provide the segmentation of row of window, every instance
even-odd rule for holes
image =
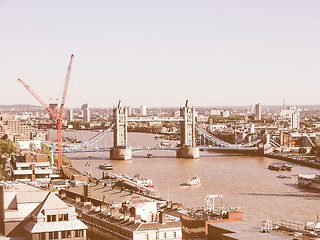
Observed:
[[[156,234],[156,239],[159,239],[161,237],[159,235],[161,234],[157,231]],[[167,237],[167,232],[163,232],[163,239],[166,239]],[[150,240],[150,238],[149,234],[144,235],[147,237],[144,239],[149,240]],[[173,238],[176,238],[177,237],[177,233],[175,232],[173,232]]]
[[[71,232],[73,231],[62,231],[60,232],[50,232],[48,233],[49,237],[49,239],[62,239],[71,238]],[[46,238],[46,233],[38,233],[40,234],[35,234],[33,235],[35,240],[45,240]],[[77,238],[80,237],[84,237],[84,230],[74,230],[73,233],[74,231],[73,237]]]
[[[68,214],[58,214],[56,215],[47,215],[47,222],[51,222],[62,221],[68,221]]]

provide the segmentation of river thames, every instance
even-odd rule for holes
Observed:
[[[72,160],[74,167],[83,172],[88,172],[100,179],[103,171],[98,168],[99,164],[106,162],[111,163],[114,167],[113,173],[132,175],[139,174],[144,177],[152,179],[161,196],[174,202],[178,202],[187,208],[203,207],[205,195],[222,194],[224,198],[216,200],[216,207],[241,207],[244,214],[244,221],[259,225],[264,220],[285,220],[302,223],[309,221],[315,221],[317,214],[320,209],[320,192],[299,188],[296,183],[298,173],[320,173],[318,170],[303,166],[292,164],[293,168],[292,172],[279,172],[268,170],[268,165],[272,163],[286,163],[280,160],[271,159],[264,157],[202,151],[199,159],[175,159],[175,152],[165,151],[145,151],[132,154],[132,160],[125,161],[115,160],[109,160],[109,152],[87,153],[70,153],[66,156]],[[134,147],[155,146],[163,140],[154,138],[154,134],[140,133],[128,133],[128,145]],[[83,141],[96,134],[98,132],[80,131],[75,132],[65,131],[64,136],[73,136]],[[201,184],[194,187],[183,186],[187,179],[196,175],[201,178]],[[93,147],[112,147],[112,132]],[[281,179],[276,177],[280,174],[291,176],[292,178]],[[146,158],[147,153],[152,153],[155,158]],[[86,162],[90,162],[90,167],[86,166]],[[176,141],[171,144],[176,145]]]

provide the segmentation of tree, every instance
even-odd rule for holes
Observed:
[[[0,153],[2,154],[6,153],[7,154],[16,153],[16,146],[13,141],[12,141],[9,139],[4,139],[6,140],[0,139]]]
[[[67,158],[66,156],[62,156],[62,165],[65,165],[72,166],[72,161]],[[57,166],[58,164],[58,156],[56,153],[54,156],[54,166]]]
[[[307,152],[307,149],[302,147],[299,148],[299,153],[304,154]]]
[[[315,156],[320,157],[320,145],[316,145],[314,146],[313,146],[310,152],[310,154]]]
[[[47,144],[41,143],[41,153],[46,154],[48,157],[48,161],[51,162],[51,155],[49,146],[45,145]]]
[[[2,167],[4,166],[0,164],[0,181],[2,181],[6,179],[6,171],[4,167]]]

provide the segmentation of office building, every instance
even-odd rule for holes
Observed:
[[[261,104],[259,103],[258,102],[255,106],[255,120],[260,121],[261,119],[261,111],[262,113],[261,108]]]
[[[146,116],[147,115],[147,111],[146,106],[141,106],[140,108],[140,112],[141,116]]]
[[[90,112],[89,105],[87,104],[83,104],[81,108],[81,109],[83,112],[83,121],[86,122],[90,122]]]
[[[290,122],[290,128],[293,129],[297,129],[301,128],[299,126],[299,112],[297,111],[293,113],[291,113]]]
[[[67,117],[66,115],[67,122],[72,122],[73,120],[73,111],[71,108],[67,110]]]

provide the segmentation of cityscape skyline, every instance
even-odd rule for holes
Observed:
[[[93,108],[109,108],[115,105],[120,98],[127,106],[167,107],[182,106],[187,98],[194,106],[230,106],[235,105],[248,106],[258,103],[262,105],[281,105],[284,98],[288,105],[319,105],[317,98],[320,75],[318,68],[320,50],[318,44],[320,37],[318,32],[320,17],[317,12],[320,3],[316,1],[303,2],[297,1],[271,1],[265,2],[245,1],[240,3],[235,1],[204,1],[200,2],[184,1],[166,1],[156,2],[140,1],[133,3],[129,1],[116,2],[106,1],[95,1],[89,5],[83,1],[57,1],[53,3],[38,1],[0,1],[0,23],[4,33],[0,41],[0,48],[3,56],[0,60],[2,68],[0,75],[3,85],[0,100],[2,104],[25,104],[38,105],[37,101],[20,85],[16,82],[17,78],[22,78],[48,103],[52,102],[57,96],[63,83],[69,57],[74,52],[75,57],[66,104],[66,108],[75,108],[86,102]]]

